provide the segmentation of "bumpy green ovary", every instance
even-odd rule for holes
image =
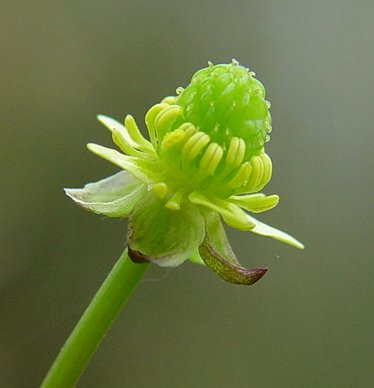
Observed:
[[[236,62],[228,65],[212,65],[199,71],[194,75],[190,84],[184,90],[180,89],[178,97],[168,97],[147,112],[146,121],[152,143],[164,168],[165,182],[159,182],[153,188],[160,197],[168,196],[167,207],[177,209],[184,195],[196,191],[222,198],[235,194],[258,192],[271,178],[272,167],[270,158],[264,153],[264,144],[268,139],[271,128],[270,121],[269,104],[265,99],[265,90],[261,83],[253,78],[253,74]]]
[[[179,89],[180,94],[176,102],[182,109],[183,120],[191,123],[210,136],[212,141],[216,142],[224,148],[228,148],[232,137],[239,137],[246,143],[245,160],[249,160],[253,155],[258,155],[268,137],[267,133],[271,131],[271,120],[269,112],[269,104],[265,99],[265,90],[262,84],[254,78],[254,73],[241,66],[234,60],[232,64],[210,66],[199,71],[193,76],[190,84],[184,89]]]

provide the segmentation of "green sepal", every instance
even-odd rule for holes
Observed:
[[[211,268],[215,272],[223,279],[231,283],[243,285],[250,285],[256,282],[266,273],[267,269],[263,268],[247,269],[241,266],[232,250],[221,222],[218,214],[214,212],[208,212],[205,217],[206,226],[205,231],[205,237],[203,242],[199,247],[199,252],[201,257],[207,266]]]
[[[261,222],[254,218],[249,215],[247,215],[249,219],[256,226],[250,231],[252,232],[266,237],[270,237],[275,239],[293,246],[300,249],[304,249],[304,245],[300,242],[290,235],[266,224]]]
[[[208,198],[202,194],[197,192],[193,192],[189,195],[189,199],[192,203],[204,206],[214,211],[219,213],[227,224],[239,230],[249,231],[253,229],[255,225],[248,218],[246,213],[242,210],[237,205],[226,200],[221,199],[212,196]]]
[[[197,247],[194,252],[191,254],[190,255],[188,259],[189,261],[195,264],[204,265],[205,267],[205,263],[201,257],[199,251]]]
[[[66,194],[80,206],[85,209],[94,213],[104,215],[110,217],[125,217],[129,215],[135,205],[143,196],[146,191],[146,186],[131,174],[125,171],[122,171],[114,175],[96,182],[86,184],[82,189],[64,189]]]
[[[180,210],[171,210],[165,207],[165,201],[160,200],[151,190],[136,207],[130,216],[128,224],[128,244],[130,257],[135,261],[149,261],[157,264],[161,266],[166,266],[175,267],[190,257],[204,238],[204,220],[197,207],[186,201],[182,205]]]

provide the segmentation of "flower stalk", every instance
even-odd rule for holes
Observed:
[[[120,257],[96,294],[88,307],[65,343],[42,384],[40,388],[67,388],[74,387],[93,354],[121,310],[128,300],[132,292],[148,267],[148,264],[137,264],[128,258],[127,248]]]

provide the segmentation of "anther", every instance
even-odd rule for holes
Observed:
[[[272,163],[270,158],[266,153],[262,153],[260,156],[263,166],[263,172],[261,182],[261,187],[258,189],[260,190],[270,181],[272,174]]]
[[[169,123],[180,115],[181,111],[181,107],[177,105],[169,105],[164,109],[158,113],[155,119],[154,124],[156,128],[160,128]]]
[[[251,166],[250,162],[247,161],[241,165],[234,177],[232,178],[228,184],[229,187],[234,188],[239,188],[246,184],[248,180],[252,170],[252,166]]]
[[[184,131],[186,136],[186,139],[189,139],[193,134],[197,132],[197,128],[192,124],[188,122],[187,123],[183,123],[179,128],[179,129]]]
[[[250,175],[249,179],[246,185],[246,191],[249,192],[253,192],[257,191],[256,188],[258,183],[261,179],[262,173],[262,162],[259,156],[254,156],[251,160],[250,162],[252,166],[251,174]]]
[[[166,134],[163,139],[162,142],[161,148],[163,152],[165,152],[171,148],[179,144],[183,141],[186,136],[186,133],[181,129],[179,128],[175,130]]]
[[[182,153],[191,161],[191,160],[195,159],[200,152],[210,141],[210,137],[206,134],[200,131],[199,131],[193,135],[185,144],[182,149]]]
[[[148,151],[153,150],[150,142],[144,138],[139,129],[133,116],[128,114],[125,118],[124,123],[127,130],[131,138],[139,145],[139,149]]]
[[[236,137],[232,137],[230,143],[229,148],[226,157],[226,163],[234,168],[239,166],[242,162],[244,157],[246,145],[243,139]]]
[[[135,148],[130,145],[124,135],[119,129],[115,128],[113,128],[112,133],[112,137],[113,141],[124,153],[129,155],[133,155],[139,152],[140,151],[135,150]]]
[[[213,175],[218,165],[222,158],[223,154],[223,150],[221,146],[220,146],[216,143],[210,143],[205,152],[200,162],[200,170],[207,175]]]
[[[167,187],[166,183],[162,182],[160,182],[153,185],[152,188],[155,194],[161,199],[163,199],[166,195],[168,191],[168,187]]]
[[[168,104],[164,103],[154,105],[151,109],[149,109],[145,117],[145,121],[147,126],[151,141],[154,147],[158,146],[157,145],[157,137],[156,132],[155,119],[161,111],[169,106]]]
[[[184,193],[183,190],[178,190],[168,201],[165,205],[165,207],[171,210],[180,210],[180,206],[182,198]]]
[[[164,103],[168,103],[166,104],[172,105],[176,103],[176,97],[174,96],[168,96],[164,98],[164,100],[163,98],[161,102]]]

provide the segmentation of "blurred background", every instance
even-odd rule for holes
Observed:
[[[267,88],[268,98],[272,103],[273,131],[267,149],[274,162],[274,176],[264,192],[280,194],[280,206],[259,218],[298,237],[306,246],[305,252],[249,233],[228,230],[230,241],[244,266],[268,266],[271,270],[257,285],[246,288],[225,283],[207,269],[189,264],[171,270],[152,267],[113,327],[81,379],[79,387],[371,387],[374,379],[373,192],[373,62],[374,7],[372,1],[181,1],[5,1],[0,1],[0,131],[0,173],[2,188],[0,215],[0,387],[37,387],[63,343],[125,245],[125,222],[117,219],[104,219],[78,209],[63,193],[62,187],[78,187],[114,173],[118,169],[86,151],[86,142],[111,145],[110,135],[95,119],[100,112],[121,119],[131,112],[142,126],[145,111],[164,96],[173,94],[177,86],[185,86],[194,72],[210,60],[216,63],[230,62],[233,57],[254,71]]]

